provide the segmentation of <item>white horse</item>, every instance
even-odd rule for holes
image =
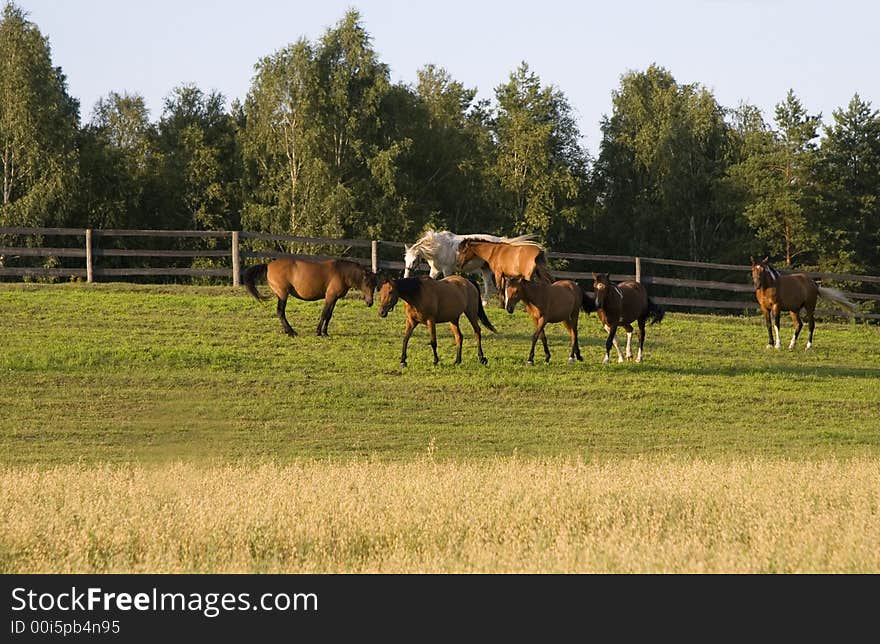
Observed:
[[[534,235],[523,235],[515,238],[501,237],[485,234],[458,235],[447,230],[440,231],[428,230],[411,246],[405,245],[405,262],[404,277],[409,277],[420,258],[425,260],[430,268],[430,276],[435,279],[455,274],[457,269],[456,256],[459,244],[466,239],[476,239],[484,241],[514,243],[532,240]],[[495,292],[494,275],[483,260],[476,258],[460,269],[465,273],[478,274],[482,277],[482,298],[484,305],[488,304],[490,294]]]

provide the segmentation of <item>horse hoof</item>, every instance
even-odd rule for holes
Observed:
[[[639,357],[635,359],[636,363],[640,363],[642,362],[642,358],[640,357]]]
[[[618,357],[618,362],[619,364],[624,362],[624,359],[622,357]]]
[[[480,357],[479,360],[482,365],[486,365],[488,363],[488,359],[485,357]]]
[[[570,357],[568,361],[569,366],[570,365],[575,363],[575,359],[574,357]]]
[[[773,349],[774,347],[774,345],[772,344],[767,344],[765,348],[768,349]]]
[[[291,329],[287,330],[283,332],[290,337],[296,337],[298,334],[295,330]]]
[[[405,361],[401,361],[399,366],[403,368],[406,368],[407,366],[407,362]]]
[[[533,360],[527,360],[526,365],[529,366],[533,366],[534,364]]]
[[[604,365],[608,365],[609,363],[610,362],[608,357],[607,356],[603,359],[602,364]]]
[[[549,364],[551,359],[550,358],[549,356],[545,358],[545,364]]]

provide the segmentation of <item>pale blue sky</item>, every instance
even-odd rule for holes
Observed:
[[[620,75],[631,69],[642,70],[654,61],[670,70],[680,83],[699,82],[711,89],[721,104],[734,107],[741,99],[756,104],[771,119],[773,107],[792,87],[812,114],[821,111],[827,124],[833,109],[846,105],[855,92],[880,108],[880,3],[869,1],[730,0],[565,2],[561,1],[490,1],[314,0],[306,2],[273,0],[149,0],[15,0],[50,39],[54,64],[62,67],[68,78],[70,92],[81,100],[81,118],[88,120],[97,99],[114,90],[142,93],[155,120],[170,89],[188,81],[205,90],[219,90],[230,99],[246,96],[257,60],[304,35],[312,41],[340,19],[348,7],[357,7],[382,61],[390,66],[393,81],[414,82],[417,69],[430,62],[446,68],[457,79],[486,99],[523,59],[547,83],[558,85],[575,109],[587,149],[597,155],[600,118],[611,111],[611,91],[618,87]]]

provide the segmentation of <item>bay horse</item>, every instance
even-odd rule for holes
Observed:
[[[581,308],[587,313],[596,309],[592,301],[578,284],[570,280],[559,280],[549,284],[528,281],[520,277],[507,280],[505,290],[505,308],[509,314],[513,314],[517,302],[522,301],[535,326],[535,331],[533,335],[527,365],[533,365],[535,348],[538,338],[542,340],[545,356],[545,362],[549,362],[551,357],[544,329],[548,323],[561,323],[569,330],[571,341],[569,364],[583,360],[578,343],[578,321]]]
[[[316,330],[316,336],[328,336],[328,326],[336,304],[352,287],[361,290],[367,306],[372,306],[378,279],[374,273],[353,261],[341,259],[316,260],[296,258],[280,258],[269,262],[249,267],[244,273],[243,282],[248,292],[258,300],[269,299],[260,294],[255,285],[255,280],[264,278],[277,298],[276,316],[281,320],[282,331],[291,337],[298,334],[289,323],[285,313],[289,295],[305,301],[314,301],[323,298],[325,302]]]
[[[524,235],[512,238],[483,234],[459,235],[447,230],[437,231],[429,229],[413,245],[404,245],[404,277],[409,279],[420,258],[428,263],[431,277],[435,279],[455,274],[457,269],[456,256],[459,245],[463,240],[470,239],[498,242],[517,243],[531,240],[533,235]],[[494,291],[491,272],[483,260],[477,258],[461,267],[462,272],[481,275],[482,281],[482,298],[484,305],[488,303],[490,292]]]
[[[821,287],[810,277],[804,273],[782,274],[771,265],[767,256],[757,264],[751,256],[751,272],[757,300],[762,312],[768,332],[768,348],[780,349],[781,345],[780,328],[781,311],[789,311],[794,325],[794,331],[788,350],[793,350],[803,325],[800,314],[802,308],[805,312],[809,328],[809,336],[805,350],[809,350],[812,346],[815,325],[814,314],[818,296],[834,303],[847,313],[851,314],[857,311],[856,305],[847,299],[842,292],[831,288]]]
[[[460,276],[454,275],[438,281],[426,276],[395,279],[382,276],[379,288],[380,304],[379,315],[383,318],[394,308],[400,298],[406,302],[406,323],[400,365],[406,368],[408,342],[416,326],[421,323],[427,325],[431,338],[430,345],[433,351],[435,366],[439,362],[436,337],[436,323],[448,322],[455,338],[457,354],[454,364],[461,364],[462,346],[462,336],[459,324],[460,316],[464,313],[474,330],[480,364],[487,364],[488,360],[484,355],[481,342],[480,321],[491,331],[497,332],[486,315],[479,294],[479,289],[474,283]]]
[[[548,284],[553,281],[547,266],[544,249],[538,244],[532,241],[494,242],[470,239],[465,239],[459,245],[456,258],[458,267],[464,267],[478,258],[486,263],[493,274],[497,290],[501,293],[503,286],[503,278],[508,277],[522,277],[527,280],[535,279]]]
[[[639,282],[627,281],[616,284],[611,281],[608,273],[593,273],[595,303],[598,316],[608,334],[605,345],[603,364],[608,364],[611,346],[614,346],[618,354],[618,362],[623,362],[624,358],[615,337],[618,326],[623,326],[627,333],[626,358],[632,360],[631,340],[633,332],[632,321],[637,322],[639,333],[639,347],[636,362],[642,362],[645,336],[645,325],[648,318],[652,320],[651,324],[661,322],[666,312],[650,299],[644,286]]]

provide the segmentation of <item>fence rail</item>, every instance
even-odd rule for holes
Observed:
[[[84,239],[78,246],[0,246],[0,276],[41,276],[85,278],[89,283],[100,277],[227,277],[237,287],[240,282],[242,260],[285,257],[302,258],[333,258],[338,254],[295,254],[276,251],[241,248],[241,241],[279,242],[341,250],[343,254],[354,248],[370,249],[370,257],[346,257],[374,269],[404,269],[403,261],[380,259],[380,249],[393,250],[396,256],[405,244],[394,241],[323,238],[236,231],[146,230],[14,227],[0,227],[0,236],[75,237]],[[622,264],[635,271],[612,272],[612,280],[634,279],[649,284],[675,289],[694,289],[732,294],[751,294],[754,290],[746,277],[751,266],[660,258],[566,252],[547,252],[548,259],[604,264]],[[229,240],[229,249],[173,249],[103,248],[97,242],[105,238],[133,238]],[[153,267],[102,267],[95,259],[128,257],[176,259],[189,258],[230,259],[231,268]],[[755,299],[707,299],[700,297],[669,297],[657,295],[653,299],[667,307],[740,310],[757,308]],[[744,273],[742,282],[690,279],[644,274],[643,265]],[[69,267],[8,266],[8,259],[19,257],[84,258],[84,265]],[[880,284],[880,276],[811,272],[807,275],[817,278],[870,285]],[[554,277],[590,281],[593,273],[554,269]],[[848,292],[848,296],[856,300],[880,302],[880,293]],[[880,314],[860,313],[859,318],[880,319]],[[829,310],[816,313],[836,315],[837,311]]]

